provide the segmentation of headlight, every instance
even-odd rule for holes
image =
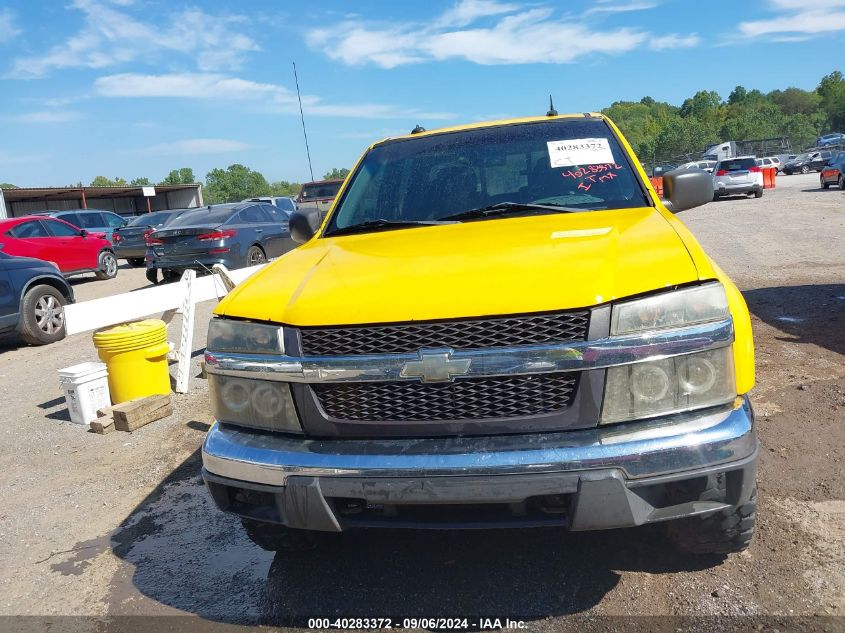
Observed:
[[[607,372],[606,385],[601,420],[602,424],[648,417],[716,405],[732,401],[736,396],[732,347],[728,347],[665,359],[609,368]]]
[[[276,325],[264,324],[220,318],[213,318],[209,324],[207,340],[207,350],[214,352],[248,353],[257,354],[284,354],[283,327]]]
[[[723,286],[718,283],[710,283],[700,286],[651,296],[614,305],[612,310],[610,334],[614,336],[645,331],[678,327],[726,319],[730,317],[727,299]]]
[[[208,374],[213,415],[220,422],[255,428],[292,433],[303,433],[294,406],[289,385],[283,382],[268,381]]]

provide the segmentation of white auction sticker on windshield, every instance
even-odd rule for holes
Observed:
[[[582,138],[547,142],[551,168],[610,163],[614,163],[615,161],[607,138]]]

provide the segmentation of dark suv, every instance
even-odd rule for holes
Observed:
[[[84,229],[90,232],[97,232],[104,233],[106,238],[111,242],[114,230],[128,224],[128,219],[109,211],[105,211],[85,209],[62,211],[49,211],[38,215],[46,215],[64,220],[80,229]]]
[[[25,342],[35,345],[42,345],[63,339],[65,335],[65,327],[63,306],[74,301],[72,288],[53,264],[41,260],[24,257],[16,257],[0,252],[0,334],[15,330]]]

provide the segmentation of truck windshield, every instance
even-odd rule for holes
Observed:
[[[600,119],[557,120],[517,124],[388,141],[372,149],[362,160],[328,225],[325,235],[367,223],[381,228],[442,220],[462,215],[467,218],[483,219],[520,214],[556,213],[551,207],[565,207],[570,211],[588,211],[649,206],[649,202],[627,155],[606,123]],[[494,205],[508,206],[506,213],[472,215],[466,212],[488,208]],[[548,205],[547,209],[526,207],[532,205]]]

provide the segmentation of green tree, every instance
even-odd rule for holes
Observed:
[[[705,91],[703,90],[698,92],[691,98],[685,100],[681,107],[680,114],[683,118],[693,116],[701,118],[710,112],[718,109],[721,104],[721,97],[716,91]]]
[[[739,104],[745,101],[749,92],[742,86],[738,84],[730,94],[728,98],[728,104],[734,105]]]
[[[845,127],[845,80],[841,71],[835,71],[822,78],[819,85],[816,90],[821,98],[821,108],[827,115],[829,128],[834,130]]]
[[[250,197],[267,196],[271,194],[271,188],[265,177],[260,173],[240,164],[232,164],[225,170],[218,168],[214,169],[207,173],[204,197],[209,204],[239,201]]]
[[[785,115],[790,116],[801,114],[808,116],[818,112],[821,101],[820,95],[815,92],[807,91],[798,88],[790,87],[783,90],[775,90],[768,94],[768,98],[774,103],[779,106]]]
[[[350,170],[345,168],[338,168],[334,167],[329,171],[324,174],[324,179],[343,179],[348,175]]]
[[[104,176],[97,176],[91,181],[90,186],[95,187],[107,187],[126,186],[127,184],[126,180],[119,177],[114,179],[110,179]]]
[[[186,167],[172,170],[169,173],[159,184],[165,185],[182,184],[192,184],[197,182],[192,168]]]
[[[15,185],[10,183],[0,183],[0,189],[15,189],[19,188]]]
[[[288,181],[278,181],[270,184],[271,196],[296,196],[299,192],[302,184]]]
[[[150,186],[153,184],[148,178],[144,177],[140,177],[134,179],[130,181],[130,186]]]

